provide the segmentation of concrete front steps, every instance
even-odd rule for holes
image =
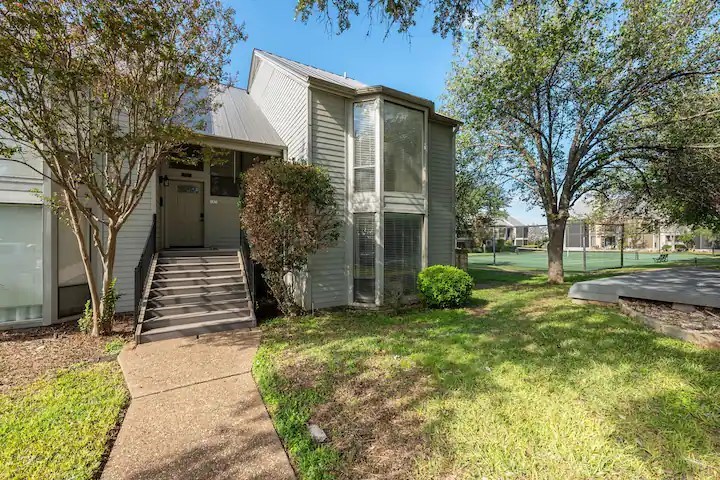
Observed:
[[[162,251],[157,257],[151,271],[152,279],[146,287],[144,307],[141,312],[136,339],[138,343],[210,333],[256,326],[256,320],[242,262],[236,250],[218,250],[198,249]]]

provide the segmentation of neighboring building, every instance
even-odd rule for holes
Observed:
[[[688,226],[661,226],[657,228],[648,227],[642,221],[635,219],[627,219],[624,223],[586,224],[579,220],[573,220],[568,222],[565,239],[565,250],[581,250],[584,245],[587,249],[596,250],[611,250],[620,248],[620,239],[624,238],[624,249],[658,251],[664,248],[677,249],[690,249],[698,251],[713,251],[713,243],[710,239],[697,235],[693,240],[692,245],[684,245],[680,237],[692,231]]]
[[[494,222],[494,227],[497,240],[504,240],[506,245],[519,246],[527,245],[529,241],[529,229],[530,227],[514,217],[509,215]],[[488,246],[492,247],[492,244],[488,242]]]
[[[197,143],[227,150],[228,162],[220,166],[168,164],[161,166],[140,204],[121,231],[115,269],[119,294],[118,312],[133,311],[139,303],[134,271],[147,246],[162,253],[153,260],[159,267],[145,290],[151,297],[140,314],[163,325],[168,337],[191,333],[208,314],[199,302],[244,300],[246,291],[234,297],[221,289],[249,279],[235,257],[218,258],[241,247],[242,237],[237,215],[238,174],[256,163],[273,156],[316,164],[329,172],[344,225],[338,245],[313,255],[306,272],[300,272],[293,281],[298,301],[307,309],[352,305],[382,305],[385,292],[413,294],[417,271],[430,264],[453,264],[455,243],[454,191],[455,133],[458,122],[435,112],[433,102],[382,86],[372,86],[255,49],[247,89],[227,88],[221,96],[222,107],[211,114],[206,131],[199,133]],[[28,190],[36,188],[52,194],[52,184],[25,166],[0,160],[0,327],[48,324],[80,312],[88,294],[83,270],[73,234]],[[228,305],[211,328],[222,329],[225,321],[246,313],[237,302]],[[202,255],[198,248],[210,257],[217,253],[215,260],[192,261],[176,257]],[[169,332],[180,318],[188,326]],[[187,296],[195,303],[177,306]],[[208,263],[217,265],[210,271],[201,271]],[[154,230],[155,242],[147,241]],[[220,280],[207,287],[216,276]]]

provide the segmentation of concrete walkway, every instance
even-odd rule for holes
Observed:
[[[265,408],[250,372],[253,357],[259,344],[260,332],[247,330],[149,343],[123,350],[119,357],[132,400],[102,476],[102,480],[199,479],[295,479],[294,473]]]

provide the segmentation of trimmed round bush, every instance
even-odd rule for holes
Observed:
[[[472,277],[467,273],[453,266],[439,265],[424,268],[418,275],[418,290],[420,297],[426,305],[436,308],[442,308],[457,307],[466,304],[469,300],[471,296],[473,285]]]

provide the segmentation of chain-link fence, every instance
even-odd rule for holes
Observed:
[[[563,250],[565,270],[570,271],[584,272],[604,269],[669,264],[678,265],[720,264],[720,242],[701,235],[690,235],[688,228],[649,228],[639,223],[604,224],[570,221],[566,227]],[[469,247],[474,252],[469,259],[470,265],[502,265],[528,270],[543,270],[547,268],[547,257],[548,229],[546,225],[506,225],[489,226],[483,240],[473,242]]]

